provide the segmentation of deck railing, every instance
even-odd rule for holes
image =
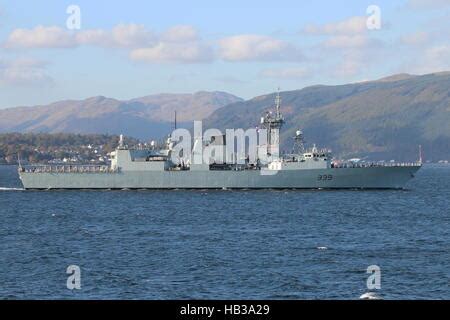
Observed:
[[[20,172],[33,173],[115,173],[119,171],[115,169],[111,169],[109,166],[99,165],[33,165],[29,165],[25,166],[21,166],[19,169]]]
[[[348,162],[344,163],[334,163],[332,164],[332,168],[357,168],[378,167],[402,167],[419,166],[423,165],[419,162],[403,162],[399,163],[397,162],[393,163],[389,162],[376,162],[366,163],[368,162],[360,163],[355,163]]]

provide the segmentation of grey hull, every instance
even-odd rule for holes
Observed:
[[[113,173],[51,173],[47,172],[39,173],[21,172],[20,176],[25,189],[224,189],[279,189],[283,188],[304,189],[402,189],[418,170],[421,166],[387,166],[385,167],[344,168],[337,168],[302,170],[290,170],[272,171],[254,170],[232,171],[132,171]]]

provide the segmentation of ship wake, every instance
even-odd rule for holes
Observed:
[[[0,191],[25,191],[25,189],[23,188],[14,188],[4,187],[0,187]]]

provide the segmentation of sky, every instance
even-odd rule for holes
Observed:
[[[247,99],[275,91],[279,86],[282,91],[298,89],[315,84],[340,84],[371,80],[399,73],[422,74],[450,70],[450,0],[366,0],[326,1],[274,0],[180,1],[169,0],[161,1],[96,1],[74,0],[8,1],[0,0],[0,108],[28,105],[38,105],[66,99],[81,99],[101,95],[118,99],[127,99],[158,93],[191,93],[199,91],[225,91]]]

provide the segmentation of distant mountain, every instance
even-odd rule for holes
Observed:
[[[331,148],[336,155],[343,158],[364,157],[375,159],[416,160],[418,156],[418,144],[422,145],[425,160],[450,159],[450,71],[419,76],[406,74],[395,75],[378,80],[335,86],[316,85],[299,90],[282,92],[282,111],[286,120],[282,133],[282,149],[287,151],[291,149],[295,131],[299,128],[303,129],[308,143]],[[261,96],[246,101],[225,92],[200,92],[193,94],[159,94],[123,101],[99,96],[79,101],[71,100],[56,102],[45,106],[21,107],[0,110],[0,132],[35,132],[54,133],[61,132],[80,133],[123,134],[142,139],[159,138],[171,131],[174,111],[176,110],[179,126],[192,127],[192,120],[204,119],[204,128],[248,128],[257,126],[260,116],[274,107],[275,93]]]
[[[117,134],[121,133],[139,138],[157,138],[170,132],[174,118],[174,111],[177,111],[177,119],[182,126],[184,122],[190,122],[194,120],[201,120],[210,115],[216,110],[224,106],[243,99],[224,92],[198,92],[194,94],[160,94],[147,96],[126,101],[122,101],[101,96],[91,98],[83,100],[69,100],[56,102],[48,105],[29,107],[19,107],[0,110],[0,132],[35,132],[54,133],[59,132],[82,133],[100,133]]]
[[[281,92],[282,109],[286,122],[282,135],[283,149],[288,151],[292,146],[294,133],[298,128],[302,128],[308,142],[331,148],[335,154],[345,158],[366,157],[370,159],[418,160],[418,144],[422,145],[425,159],[436,161],[443,159],[450,159],[450,72],[444,72],[419,76],[401,74],[378,80],[337,86],[315,86],[293,91]],[[275,93],[237,102],[217,110],[205,120],[204,127],[229,128],[250,128],[258,124],[259,115],[273,108]]]

